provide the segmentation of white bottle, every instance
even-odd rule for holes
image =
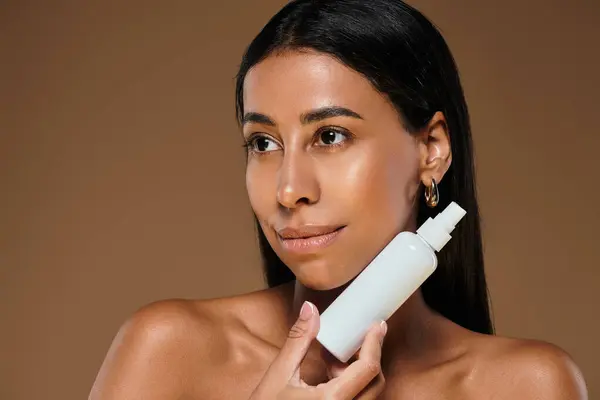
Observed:
[[[316,338],[326,349],[342,362],[347,362],[359,349],[369,328],[375,323],[389,318],[423,283],[434,271],[437,266],[437,258],[435,252],[441,250],[451,238],[450,234],[467,212],[453,202],[434,218],[429,218],[415,233],[401,232],[391,241],[320,316],[320,330]]]

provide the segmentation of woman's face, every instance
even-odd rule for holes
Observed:
[[[415,198],[421,181],[421,166],[424,154],[417,137],[406,132],[399,115],[389,101],[372,87],[363,76],[329,56],[313,52],[288,52],[265,59],[249,71],[244,82],[244,116],[243,135],[248,144],[248,156],[246,180],[250,202],[267,239],[278,256],[294,273],[301,283],[312,289],[325,290],[341,286],[354,278],[396,234],[405,229],[414,229]]]

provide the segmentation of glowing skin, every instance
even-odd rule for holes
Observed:
[[[314,53],[286,53],[265,60],[251,70],[246,77],[244,95],[245,120],[243,131],[249,150],[246,179],[250,201],[266,236],[274,250],[305,286],[321,290],[339,287],[354,278],[394,235],[403,230],[414,228],[415,200],[423,174],[436,175],[438,183],[449,162],[449,142],[443,131],[445,142],[428,146],[423,145],[422,136],[409,134],[392,104],[371,86],[364,77],[328,56]],[[430,162],[436,169],[420,168]],[[286,235],[309,239],[285,239]],[[447,161],[433,163],[433,159]]]

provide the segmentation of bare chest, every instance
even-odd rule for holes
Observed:
[[[457,400],[481,399],[481,397],[474,396],[465,384],[464,379],[446,374],[424,376],[394,376],[386,377],[386,387],[384,391],[377,399],[384,400],[438,400],[442,399]],[[269,362],[258,362],[244,366],[232,366],[221,369],[219,373],[211,374],[210,380],[205,380],[205,384],[198,388],[190,399],[204,399],[209,400],[216,399],[247,400],[262,378],[268,367]],[[305,379],[316,382],[325,380],[323,370],[310,366],[303,368]]]

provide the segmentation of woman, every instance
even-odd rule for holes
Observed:
[[[441,35],[421,13],[397,0],[300,0],[287,3],[251,43],[242,61],[237,82],[237,112],[247,149],[247,190],[256,218],[269,289],[240,296],[200,301],[163,301],[141,308],[120,330],[102,367],[91,394],[91,399],[353,399],[585,399],[585,385],[578,369],[566,353],[551,344],[494,336],[488,303],[480,234],[468,111],[453,58]],[[319,328],[319,315],[399,231],[414,230],[424,220],[454,200],[468,211],[439,257],[439,268],[389,320],[372,326],[357,356],[345,365],[333,359],[314,339]]]

